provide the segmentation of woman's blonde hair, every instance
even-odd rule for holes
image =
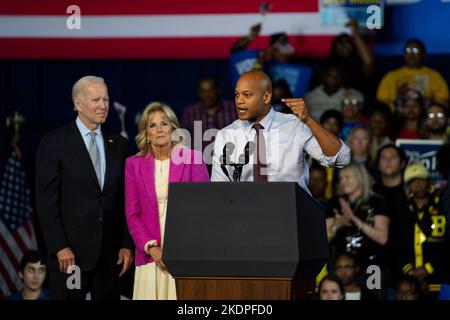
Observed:
[[[362,201],[364,202],[368,200],[374,193],[372,187],[372,179],[368,171],[363,164],[359,164],[359,163],[354,162],[340,170],[342,171],[341,172],[348,170],[357,179],[362,190]]]
[[[350,146],[354,137],[355,133],[359,130],[363,130],[367,132],[370,141],[372,144],[373,138],[373,136],[371,131],[370,128],[365,125],[357,125],[351,130],[347,138],[347,144]]]
[[[148,122],[150,115],[156,112],[160,112],[164,114],[167,119],[171,123],[173,130],[180,128],[179,122],[174,112],[169,105],[165,104],[161,102],[152,102],[147,105],[139,117],[138,124],[138,132],[135,138],[135,141],[139,151],[136,155],[141,155],[145,156],[151,151],[151,147],[148,141],[146,129],[147,129]],[[180,142],[172,142],[176,144]]]

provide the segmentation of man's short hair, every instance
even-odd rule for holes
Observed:
[[[333,109],[328,109],[330,110],[325,111],[320,118],[320,123],[322,124],[327,120],[330,118],[333,118],[337,120],[339,128],[342,129],[343,125],[343,118],[342,113],[338,111]]]
[[[405,43],[404,48],[406,49],[409,45],[414,44],[418,45],[418,46],[424,55],[426,52],[426,47],[425,45],[420,39],[416,38],[409,38]]]
[[[197,86],[199,87],[202,82],[208,81],[213,83],[214,85],[214,86],[218,87],[217,78],[216,78],[212,76],[203,76],[199,78],[197,82]]]
[[[84,90],[85,86],[89,83],[101,83],[105,84],[104,78],[90,75],[81,78],[77,81],[75,83],[72,88],[72,100],[76,100],[74,99]]]
[[[373,114],[380,113],[389,121],[391,117],[391,112],[390,107],[386,104],[382,102],[378,101],[373,101],[375,102],[370,103],[368,107],[369,111],[369,119]]]
[[[344,77],[345,71],[340,61],[334,58],[328,58],[322,62],[320,73],[322,75],[326,74],[332,70],[336,70],[342,78],[343,75]]]
[[[29,250],[25,252],[20,262],[19,267],[19,271],[23,272],[25,268],[25,266],[29,263],[35,263],[41,261],[41,264],[43,264],[42,256],[40,252],[36,250]]]

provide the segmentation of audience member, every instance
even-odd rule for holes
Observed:
[[[419,139],[421,131],[425,110],[424,101],[421,93],[415,90],[409,89],[408,88],[399,101],[400,111],[400,131],[397,138],[404,139]]]
[[[417,91],[428,100],[434,100],[442,102],[447,102],[449,97],[448,85],[440,73],[424,65],[423,62],[426,52],[425,44],[420,39],[410,39],[405,43],[404,52],[404,66],[389,72],[384,76],[379,85],[377,92],[377,99],[387,104],[391,107],[391,111],[395,112],[395,100],[400,96],[402,96],[407,89],[412,89]]]
[[[343,86],[343,70],[339,65],[332,61],[326,61],[322,67],[320,85],[305,95],[305,101],[309,107],[309,111],[312,117],[319,121],[322,114],[329,109],[340,110],[342,102],[344,98],[345,90]]]
[[[13,294],[6,299],[11,300],[49,300],[49,292],[45,289],[43,289],[43,284],[46,277],[46,267],[39,251],[35,250],[27,250],[24,254],[20,262],[19,269],[19,276],[23,281],[23,289]]]
[[[426,293],[428,297],[437,299],[440,289],[441,283],[448,283],[449,277],[449,251],[450,249],[446,223],[446,214],[442,210],[441,198],[431,190],[430,183],[430,175],[427,169],[421,164],[417,163],[413,163],[406,168],[404,175],[404,181],[406,185],[408,194],[408,203],[409,213],[415,223],[410,227],[404,225],[402,234],[403,238],[402,244],[404,247],[399,252],[403,263],[403,272],[416,278],[420,281],[422,290]]]
[[[448,120],[449,120],[448,114],[448,110],[446,106],[439,103],[432,102],[428,108],[426,113],[425,128],[425,134],[423,138],[431,140],[439,140],[445,142],[449,141],[449,137],[447,133]]]
[[[378,300],[376,295],[374,294],[363,284],[358,283],[358,277],[361,270],[355,258],[352,254],[348,253],[341,253],[335,260],[333,265],[333,269],[336,275],[342,282],[344,286],[345,294],[345,300]]]
[[[396,300],[406,300],[408,301],[421,299],[421,289],[419,281],[413,276],[404,275],[397,281],[396,290]]]
[[[354,127],[364,125],[367,121],[362,115],[362,110],[364,106],[364,97],[360,91],[350,88],[345,91],[344,96],[341,107],[341,111],[343,118],[343,125],[341,133],[341,136],[344,141],[347,139],[349,134]]]
[[[328,236],[331,246],[331,252],[332,258],[347,251],[354,254],[364,270],[368,265],[375,264],[381,267],[385,265],[383,257],[383,246],[387,243],[388,239],[389,217],[383,199],[373,193],[371,185],[371,179],[368,172],[363,165],[357,163],[353,163],[339,171],[340,180],[339,185],[340,190],[340,194],[332,199],[327,209],[327,214],[326,223]]]
[[[344,287],[342,283],[336,276],[332,275],[328,275],[323,278],[319,284],[318,289],[318,294],[319,300],[345,300],[345,292]]]
[[[353,128],[349,135],[348,140],[348,145],[349,145],[352,157],[352,162],[363,164],[372,174],[373,172],[372,163],[373,159],[371,157],[371,148],[372,138],[371,133],[366,126],[358,126]]]
[[[308,189],[310,190],[311,194],[314,198],[316,200],[320,203],[325,207],[325,205],[328,200],[326,195],[327,183],[327,173],[326,168],[316,163],[318,162],[313,162],[313,164],[309,170],[309,182]]]
[[[409,214],[405,189],[403,181],[403,172],[407,161],[405,152],[400,148],[391,143],[380,148],[376,158],[376,166],[380,173],[380,176],[374,187],[374,191],[385,199],[386,207],[388,213],[390,217],[389,232],[389,238],[386,248],[387,262],[390,272],[389,285],[394,286],[393,280],[401,273],[401,263],[398,258],[398,253],[402,248],[401,241],[403,232],[406,226],[410,226],[414,223]]]
[[[374,71],[374,60],[373,55],[360,33],[358,24],[356,20],[352,19],[348,24],[351,30],[351,34],[339,34],[333,41],[329,58],[335,60],[342,66],[345,71],[344,76],[344,86],[356,88],[363,90],[369,87],[365,86],[372,78]]]
[[[196,134],[201,134],[202,139],[205,131],[209,129],[215,129],[219,130],[233,122],[237,117],[235,106],[233,101],[223,100],[219,97],[221,92],[216,79],[212,77],[202,77],[198,83],[197,94],[199,98],[199,101],[184,108],[180,126],[190,132],[191,138],[190,144],[193,149],[197,147],[194,142],[194,121],[200,121],[199,132]],[[202,149],[211,142],[202,140]]]
[[[381,103],[379,103],[372,107],[371,107],[368,119],[368,127],[372,134],[372,143],[371,154],[372,158],[376,158],[379,148],[383,146],[392,142],[389,135],[390,131],[390,125],[391,117],[388,106]]]

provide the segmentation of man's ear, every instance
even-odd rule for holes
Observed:
[[[75,98],[74,100],[74,104],[75,110],[79,112],[82,108],[82,103],[80,99],[79,98]]]
[[[19,271],[18,274],[19,276],[23,281],[24,277],[22,271]]]
[[[272,91],[266,91],[264,94],[263,98],[264,104],[269,104],[271,103],[272,95]]]

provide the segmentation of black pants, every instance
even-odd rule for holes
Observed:
[[[107,259],[101,254],[98,262],[94,269],[89,271],[81,271],[81,289],[69,289],[67,285],[67,281],[71,274],[66,275],[58,270],[50,270],[49,276],[50,292],[50,298],[53,300],[85,300],[87,292],[91,292],[91,300],[120,300],[120,289],[117,272],[114,265],[115,264],[107,263]]]

